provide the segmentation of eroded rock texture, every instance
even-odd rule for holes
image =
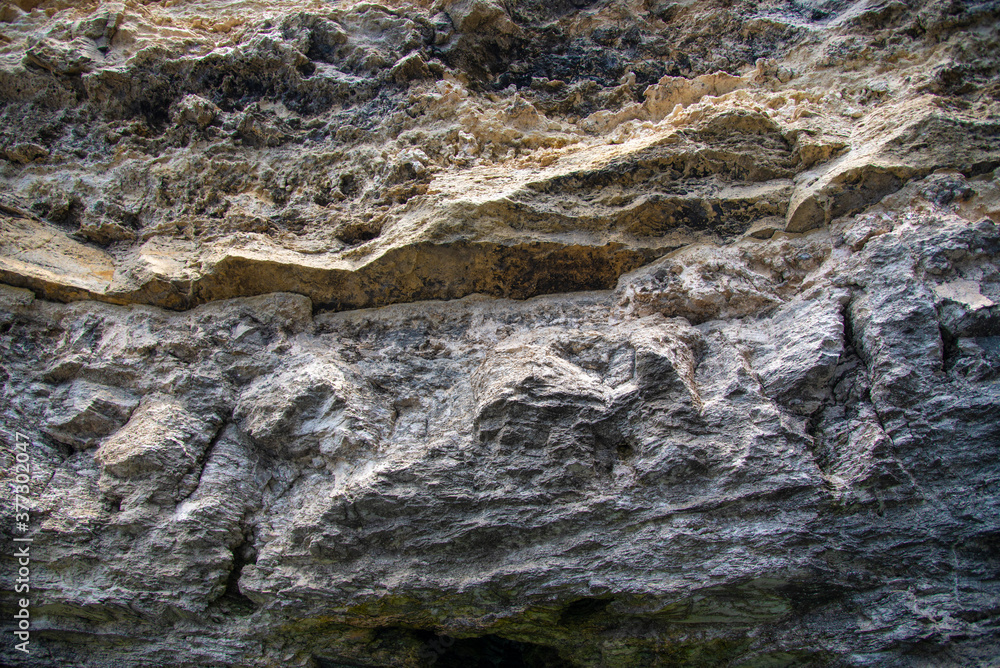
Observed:
[[[13,536],[31,536],[31,654],[16,652],[9,632],[0,653],[3,665],[38,667],[302,667],[995,666],[1000,649],[1000,11],[994,2],[890,1],[720,2],[473,0],[375,4],[295,0],[93,3],[20,0],[0,6],[0,372],[2,382],[4,629],[16,610]],[[15,430],[31,439],[33,512],[27,534],[14,526]]]

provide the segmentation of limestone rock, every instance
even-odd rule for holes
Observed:
[[[94,445],[100,438],[116,432],[127,420],[139,401],[129,391],[78,380],[58,390],[50,405],[51,409],[47,423],[47,434],[56,441],[81,449]]]
[[[1000,14],[995,3],[928,0],[814,3],[446,0],[411,3],[218,2],[96,3],[20,0],[0,7],[0,495],[2,544],[31,538],[31,654],[0,646],[0,664],[30,668],[496,667],[803,666],[992,666],[999,654],[1000,418]],[[21,602],[9,586],[0,598],[7,633]],[[32,504],[26,528],[15,523],[17,493]],[[6,573],[21,566],[5,547],[0,558]]]
[[[212,123],[221,111],[215,104],[197,95],[187,95],[177,105],[173,115],[174,122],[178,124],[189,123],[195,124],[198,128],[203,129]]]
[[[34,143],[20,143],[5,150],[5,154],[8,160],[24,164],[29,163],[37,159],[48,157],[49,151],[44,147]]]
[[[100,55],[97,51],[95,43],[86,39],[76,39],[69,43],[62,43],[44,38],[29,38],[27,43],[28,47],[25,56],[25,64],[31,64],[61,75],[73,75],[92,70],[100,59]]]

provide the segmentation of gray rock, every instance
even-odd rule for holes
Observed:
[[[81,449],[93,446],[102,438],[116,432],[126,421],[138,403],[138,398],[130,392],[121,388],[78,380],[57,389],[53,392],[46,428],[47,435],[59,442]]]
[[[409,4],[118,3],[89,6],[20,0],[0,10],[0,147],[0,510],[0,563],[5,574],[17,572],[13,538],[30,538],[30,655],[0,644],[0,665],[33,668],[273,668],[501,666],[623,668],[658,666],[994,666],[1000,653],[1000,226],[996,76],[1000,51],[995,3],[561,3],[458,0]],[[0,603],[8,640],[21,595],[5,584]]]
[[[972,660],[994,647],[991,537],[997,532],[998,361],[991,318],[970,324],[934,304],[955,302],[955,275],[994,275],[996,226],[970,224],[951,214],[909,212],[913,224],[872,238],[808,291],[764,312],[692,325],[684,318],[623,313],[617,296],[647,282],[646,270],[625,277],[619,291],[562,295],[517,302],[478,298],[312,316],[295,295],[218,302],[184,313],[11,300],[9,343],[33,337],[53,343],[4,362],[9,392],[43,383],[55,406],[43,433],[15,401],[3,410],[32,436],[39,478],[52,479],[41,497],[33,561],[46,625],[76,633],[67,644],[48,634],[38,641],[62,661],[156,665],[413,664],[435,634],[459,639],[441,657],[497,651],[578,665],[695,665],[711,650],[714,662],[835,659],[849,665],[909,665],[919,637],[919,656]],[[44,348],[50,370],[72,362],[80,380],[67,387],[39,375]],[[953,273],[919,273],[924,261],[947,249],[956,260]],[[759,266],[769,245],[747,239],[742,247]],[[112,626],[127,638],[106,646],[103,633]],[[63,440],[85,449],[70,453],[57,447],[55,427]],[[84,319],[92,336],[67,335]],[[185,620],[166,633],[160,625],[168,618]],[[803,252],[814,240],[789,241]],[[778,294],[761,274],[759,288]],[[982,299],[995,285],[980,281]]]

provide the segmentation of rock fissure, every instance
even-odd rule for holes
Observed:
[[[187,495],[179,499],[177,505],[181,505],[191,497],[197,491],[201,484],[205,469],[205,463],[211,456],[217,444],[222,437],[225,430],[231,423],[231,416],[222,422],[215,433],[211,438],[209,443],[200,457],[195,457],[189,453],[183,442],[176,439],[170,439],[182,449],[184,457],[190,460],[192,469],[198,473],[197,478]]]

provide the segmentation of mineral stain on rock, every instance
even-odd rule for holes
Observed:
[[[93,2],[18,0],[0,7],[0,466],[4,573],[17,571],[13,537],[31,538],[31,652],[0,646],[0,664],[31,667],[257,667],[994,666],[1000,653],[1000,226],[1000,11],[994,2],[531,0]],[[16,524],[18,443],[30,442],[30,522]],[[21,602],[8,581],[0,601],[7,637]]]

